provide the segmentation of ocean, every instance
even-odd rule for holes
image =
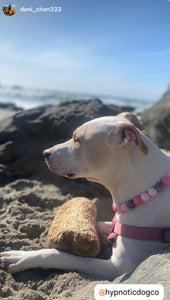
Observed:
[[[113,104],[121,106],[130,106],[134,107],[134,112],[139,113],[143,111],[147,108],[154,104],[155,100],[139,99],[126,97],[112,96],[107,96],[98,94],[78,93],[59,91],[44,89],[26,88],[19,86],[0,86],[0,103],[12,103],[19,107],[26,109],[30,109],[39,106],[44,105],[48,105],[50,104],[55,105],[63,101],[75,100],[86,99],[84,100],[91,99],[97,99],[95,98],[101,99],[103,103],[108,104]]]

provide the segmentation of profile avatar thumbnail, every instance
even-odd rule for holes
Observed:
[[[16,6],[10,3],[7,4],[3,6],[3,11],[5,15],[10,16],[14,15],[16,12]]]

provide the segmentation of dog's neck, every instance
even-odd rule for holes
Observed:
[[[102,174],[102,182],[100,181],[110,192],[112,196],[114,204],[118,204],[129,200],[140,194],[149,188],[153,186],[157,182],[164,176],[166,175],[170,168],[170,158],[165,155],[151,140],[144,136],[143,137],[144,141],[147,146],[149,150],[147,155],[145,155],[141,152],[140,148],[136,146],[132,147],[132,151],[123,152],[123,154],[118,150],[118,155],[116,161],[114,158],[114,166],[111,161],[108,162],[109,166],[109,176],[106,174]]]

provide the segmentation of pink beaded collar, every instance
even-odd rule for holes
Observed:
[[[120,214],[127,212],[130,209],[140,206],[144,203],[149,201],[152,198],[156,197],[157,194],[163,190],[166,186],[170,185],[170,171],[169,171],[166,176],[162,177],[159,182],[158,182],[154,185],[155,186],[150,188],[145,192],[144,192],[137,196],[132,199],[117,205],[114,205],[113,208],[114,211]]]

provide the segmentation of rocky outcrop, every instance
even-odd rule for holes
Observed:
[[[34,109],[22,111],[4,120],[0,124],[0,185],[5,184],[10,179],[34,175],[42,179],[48,176],[50,180],[55,177],[50,174],[45,165],[42,156],[42,151],[47,148],[55,144],[62,142],[71,137],[74,130],[83,123],[94,118],[107,115],[114,115],[131,108],[125,107],[120,107],[113,105],[104,105],[101,101],[96,99],[97,100],[77,101],[64,102],[56,106],[39,107]]]
[[[3,119],[3,121],[9,117],[11,117],[15,114],[17,114],[15,113],[23,110],[23,109],[16,106],[15,104],[11,103],[0,103],[0,123]]]
[[[0,103],[0,109],[6,109],[15,111],[19,111],[24,110],[22,108],[18,107],[13,103]]]
[[[169,149],[170,149],[170,86],[169,86],[166,92],[159,101],[150,108],[145,111],[144,112],[141,116],[141,119],[143,124],[147,130],[151,138],[160,148]]]

